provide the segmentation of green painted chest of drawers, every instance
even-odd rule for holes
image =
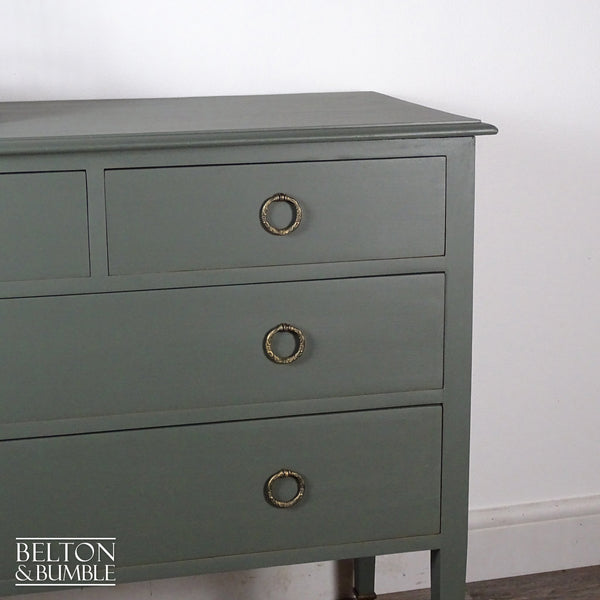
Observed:
[[[16,538],[116,537],[116,582],[320,560],[355,559],[357,596],[373,597],[374,555],[431,549],[433,597],[439,600],[463,599],[466,550],[470,361],[474,135],[496,133],[489,125],[370,92],[252,97],[14,103],[0,104],[0,396],[0,594],[44,589],[16,585]]]

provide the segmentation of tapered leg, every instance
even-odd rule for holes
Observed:
[[[377,597],[374,590],[375,572],[375,556],[371,557],[354,558],[354,592],[357,600],[373,600]]]
[[[466,568],[466,553],[454,549],[431,550],[431,600],[465,600],[466,590],[465,578]]]

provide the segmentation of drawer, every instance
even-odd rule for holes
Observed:
[[[3,423],[20,422],[258,403],[441,388],[443,377],[444,301],[444,274],[426,274],[313,281],[0,300],[0,377],[3,384]],[[267,334],[281,324],[292,324],[302,333],[279,332],[269,337],[273,358],[285,358],[294,353],[303,337],[304,353],[294,362],[279,365],[266,357]]]
[[[14,556],[15,537],[116,536],[117,567],[386,539],[439,533],[440,525],[441,406],[418,407],[201,425],[0,442],[0,513],[11,517],[0,521],[1,555]],[[293,470],[303,478],[305,495],[291,508],[276,508],[266,500],[265,485],[270,477],[283,469]],[[272,495],[278,501],[292,500],[298,489],[292,477],[273,484]],[[15,564],[4,560],[0,579],[12,579]]]
[[[90,275],[89,261],[86,176],[83,171],[52,172],[0,174],[0,238],[2,242],[2,251],[0,255],[0,281],[29,280],[74,277],[86,277]]]
[[[110,170],[105,171],[105,183],[110,273],[114,275],[257,266],[399,258],[443,255],[445,246],[445,157],[424,157],[396,159],[329,161],[316,162]],[[294,197],[301,209],[301,220],[296,230],[286,235],[273,235],[263,227],[260,216],[262,204],[277,193]],[[293,221],[296,209],[288,202],[272,202],[266,214],[267,223],[282,230]]]

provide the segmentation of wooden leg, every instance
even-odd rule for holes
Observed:
[[[371,557],[354,558],[354,591],[356,600],[373,600],[377,597],[374,590],[375,570],[375,556]]]
[[[443,550],[431,550],[431,600],[465,600],[466,592],[465,576],[466,570],[466,561],[464,552],[457,551],[453,552],[449,549]]]

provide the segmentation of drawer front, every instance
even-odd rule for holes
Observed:
[[[440,388],[443,380],[444,274],[413,275],[150,291],[0,300],[0,376],[2,383],[2,416],[5,423],[181,409]],[[266,357],[266,334],[282,322],[299,327],[305,339],[304,353],[292,364],[277,364]],[[299,346],[299,336],[280,332],[272,337],[272,352],[285,358]]]
[[[0,442],[0,514],[11,516],[0,521],[2,556],[14,555],[15,537],[116,536],[117,567],[192,559],[433,534],[440,531],[441,406],[432,406],[311,416]],[[292,469],[303,477],[305,494],[292,508],[276,508],[267,502],[264,489],[268,478],[282,469]],[[296,493],[295,484],[292,490],[273,489],[274,498],[286,501]],[[15,565],[3,560],[1,579],[12,579]]]
[[[59,172],[0,174],[0,238],[2,242],[2,251],[0,255],[0,281],[10,281],[89,276],[89,260],[86,177],[83,171]]]
[[[109,170],[105,174],[110,273],[114,275],[139,273],[412,257],[443,255],[445,246],[445,157],[418,158],[166,168]],[[269,233],[261,224],[260,209],[266,199],[279,193],[291,196],[300,204],[302,215],[300,224],[293,232],[282,236]],[[267,221],[281,230],[293,220],[293,212],[288,203],[277,201],[267,213]]]

